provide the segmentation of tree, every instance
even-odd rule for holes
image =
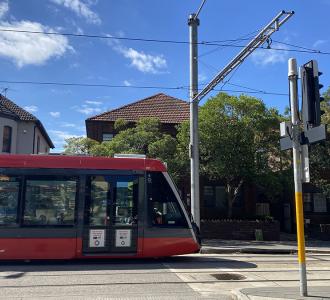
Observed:
[[[116,120],[115,127],[119,132],[111,141],[105,142],[95,146],[91,149],[91,154],[98,156],[112,156],[116,153],[129,153],[144,154],[152,158],[157,158],[167,163],[167,165],[169,170],[176,180],[180,177],[180,173],[177,160],[175,155],[176,151],[177,142],[175,138],[167,134],[162,133],[160,130],[160,121],[155,118],[141,118],[134,127],[129,128],[127,122],[122,119]]]
[[[98,145],[98,142],[89,138],[85,137],[74,137],[66,139],[65,140],[66,144],[64,147],[64,154],[71,155],[87,155],[91,154],[93,148],[97,145]]]
[[[314,144],[310,146],[310,160],[311,180],[320,190],[324,192],[327,197],[330,197],[330,143],[329,139],[320,143]],[[330,86],[327,91],[323,95],[325,101],[321,103],[323,112],[326,112],[322,116],[322,124],[328,124],[327,133],[329,138],[330,134],[330,126],[329,128],[330,120]]]
[[[228,95],[224,93],[221,93],[216,96],[209,99],[200,109],[200,141],[201,173],[215,180],[223,180],[225,183],[228,201],[228,217],[232,217],[232,205],[240,189],[244,182],[257,182],[261,184],[267,179],[277,181],[275,176],[269,177],[275,171],[279,171],[275,158],[278,154],[278,131],[280,120],[280,116],[276,109],[267,109],[264,103],[258,99],[244,95],[237,97]]]

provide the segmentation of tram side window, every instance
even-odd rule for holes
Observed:
[[[149,203],[149,217],[153,226],[164,226],[168,227],[187,226],[187,223],[181,208],[173,191],[162,173],[158,172],[149,172],[147,175],[148,201]]]
[[[90,183],[86,186],[87,190],[86,195],[90,194],[89,207],[89,224],[92,226],[103,226],[107,224],[109,219],[109,212],[107,211],[108,199],[110,199],[110,183],[105,176],[92,176],[88,179]],[[88,191],[90,188],[90,192]]]
[[[12,225],[17,223],[17,210],[19,197],[20,181],[20,177],[15,177],[3,175],[0,175],[0,225]]]
[[[25,198],[24,217],[24,225],[74,225],[75,219],[75,203],[77,187],[77,180],[71,177],[63,178],[56,177],[52,178],[49,177],[45,178],[40,177],[33,179],[27,179],[26,182]]]

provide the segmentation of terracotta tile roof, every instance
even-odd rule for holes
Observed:
[[[161,123],[169,123],[176,124],[181,123],[189,118],[190,112],[189,107],[189,103],[184,101],[167,95],[162,93],[160,93],[149,97],[121,107],[95,116],[88,118],[87,121],[115,121],[120,118],[127,120],[125,121],[135,122],[144,117],[155,117],[159,119]]]
[[[33,115],[27,111],[20,107],[10,100],[4,96],[0,94],[0,114],[4,115],[10,118],[23,121],[31,121],[35,122],[38,127],[51,148],[54,148],[54,145],[47,133],[42,123]]]
[[[0,112],[11,117],[24,121],[37,121],[38,119],[33,115],[17,105],[13,102],[2,95],[0,94]]]

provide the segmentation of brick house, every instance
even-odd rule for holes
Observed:
[[[139,119],[145,117],[154,117],[160,120],[161,126],[161,131],[175,136],[177,131],[175,126],[189,119],[189,103],[179,99],[160,93],[155,95],[145,98],[124,106],[118,108],[89,118],[85,121],[86,125],[87,137],[95,140],[99,142],[111,140],[113,136],[117,133],[114,127],[114,124],[117,119],[124,119],[129,122],[129,126],[134,126]]]
[[[50,148],[54,148],[54,145],[41,122],[33,115],[17,105],[6,97],[0,94],[0,154],[37,154],[41,153],[45,154],[49,153]]]

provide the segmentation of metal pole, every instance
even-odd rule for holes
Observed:
[[[189,147],[190,153],[191,179],[191,212],[195,222],[199,229],[200,227],[200,213],[199,190],[199,146],[198,123],[198,100],[194,100],[194,96],[198,94],[198,65],[197,61],[198,53],[198,47],[197,43],[198,39],[197,29],[199,24],[199,20],[195,14],[191,14],[188,21],[190,37],[190,143]]]
[[[293,149],[294,184],[295,188],[296,221],[297,229],[298,255],[300,279],[300,296],[307,296],[307,283],[306,272],[305,249],[304,222],[302,195],[302,161],[300,138],[300,122],[298,112],[298,101],[297,82],[298,76],[296,60],[291,57],[288,62],[288,73],[290,92],[290,99],[291,115],[292,127]]]

